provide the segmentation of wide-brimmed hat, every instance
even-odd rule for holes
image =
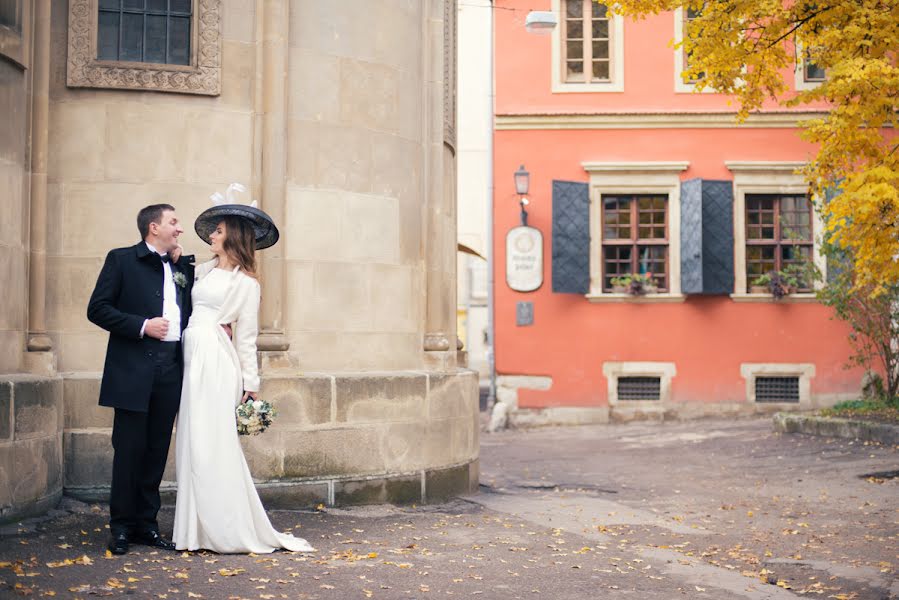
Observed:
[[[209,236],[226,216],[235,216],[244,218],[252,223],[255,234],[255,247],[258,251],[272,246],[279,240],[279,232],[271,217],[263,211],[253,206],[238,204],[222,204],[209,208],[198,216],[195,222],[195,230],[200,239],[211,245]]]

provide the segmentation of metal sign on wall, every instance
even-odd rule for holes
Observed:
[[[508,286],[515,291],[528,292],[536,290],[543,284],[543,235],[538,229],[527,226],[520,226],[510,230],[506,237],[506,278]]]

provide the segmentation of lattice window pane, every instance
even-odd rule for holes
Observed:
[[[192,4],[191,0],[100,0],[98,5],[97,58],[103,60],[186,65],[190,65]]]
[[[652,245],[654,246],[638,246],[638,272],[642,274],[652,274],[653,279],[660,290],[667,289],[667,274],[668,250],[667,246]]]
[[[755,378],[755,394],[756,402],[782,402],[799,403],[799,377],[795,376],[766,376]]]
[[[99,14],[97,37],[97,55],[99,60],[117,60],[119,53],[119,32],[120,12],[107,12],[101,11]]]
[[[617,388],[618,400],[645,401],[658,401],[661,397],[661,377],[633,376],[628,377],[619,377],[617,380]]]
[[[632,246],[627,245],[625,246],[608,246],[604,248],[603,253],[604,276],[603,287],[606,291],[611,291],[612,287],[611,279],[618,276],[632,272]]]

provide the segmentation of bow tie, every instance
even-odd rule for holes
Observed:
[[[160,259],[163,263],[167,263],[171,262],[171,258],[169,254],[164,254],[166,255],[160,255]]]

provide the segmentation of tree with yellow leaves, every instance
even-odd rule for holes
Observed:
[[[743,120],[769,97],[787,107],[825,100],[831,108],[824,117],[803,123],[802,138],[818,145],[818,154],[806,169],[811,191],[820,199],[829,198],[821,204],[829,242],[843,249],[853,261],[857,289],[880,291],[899,283],[899,138],[896,130],[899,113],[899,0],[821,0],[817,2],[781,0],[598,0],[619,14],[638,17],[681,8],[693,15],[681,46],[691,58],[684,79],[697,80],[697,91],[708,88],[734,96],[739,104],[737,119]],[[790,93],[791,74],[798,61],[810,62],[827,73],[824,81],[813,89]]]

